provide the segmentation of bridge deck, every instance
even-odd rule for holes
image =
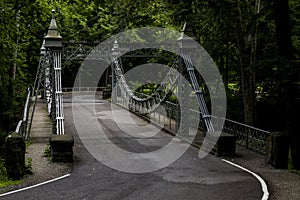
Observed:
[[[148,199],[204,199],[222,199],[226,200],[237,199],[253,200],[261,198],[262,194],[261,187],[255,178],[239,169],[233,167],[210,155],[203,159],[198,158],[198,149],[190,146],[186,152],[174,162],[163,168],[159,169],[159,163],[165,160],[158,156],[152,156],[146,153],[158,150],[172,141],[174,137],[152,126],[147,122],[119,107],[102,100],[93,100],[93,95],[83,95],[77,94],[72,104],[70,93],[65,95],[64,102],[66,133],[72,134],[75,140],[74,153],[74,164],[71,176],[65,179],[10,195],[6,199],[56,199]],[[129,173],[107,167],[108,162],[116,167],[120,166],[128,170],[132,170],[135,162],[141,162],[147,164],[141,167],[149,167],[154,166],[158,170],[146,173]],[[125,151],[133,152],[133,154],[117,160],[115,152],[109,152],[109,141]],[[178,148],[170,148],[171,152],[162,157],[166,159],[181,148],[188,144],[175,139]],[[95,157],[90,153],[99,150]],[[79,121],[74,120],[77,114],[79,117]],[[151,137],[154,130],[159,131]],[[97,124],[92,124],[94,119]],[[101,135],[100,130],[106,135]],[[102,129],[96,126],[101,125]],[[142,169],[138,167],[136,170]]]
[[[38,99],[36,103],[36,105],[33,119],[32,124],[31,131],[29,136],[29,140],[34,143],[45,143],[49,141],[49,137],[52,131],[52,125],[51,120],[48,114],[46,104],[43,99]],[[33,102],[29,112],[29,119],[31,119],[32,111],[34,103],[35,102]]]

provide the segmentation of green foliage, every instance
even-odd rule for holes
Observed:
[[[30,140],[26,141],[25,142],[26,149],[28,149],[28,148],[32,143],[32,141],[28,141]]]
[[[171,17],[173,13],[173,10],[169,9],[168,5],[166,2],[158,0],[145,1],[125,0],[123,1],[113,0],[112,4],[110,4],[111,9],[113,13],[113,17],[118,26],[117,30],[120,31],[127,29],[138,28],[148,26],[160,27],[164,27],[168,28],[173,27],[172,24]]]
[[[5,180],[1,182],[0,183],[0,188],[2,188],[12,185],[17,185],[22,183],[22,181],[20,180],[14,180],[8,179],[10,180]]]
[[[10,131],[14,129],[16,124],[16,119],[20,118],[21,111],[25,101],[26,89],[29,84],[32,84],[34,79],[39,57],[39,50],[44,31],[48,24],[43,19],[49,18],[49,13],[43,12],[45,9],[41,7],[38,0],[34,1],[24,0],[26,1],[8,0],[0,1],[0,82],[0,131],[3,130]]]
[[[29,175],[32,174],[32,158],[26,158],[25,163],[25,174]]]
[[[2,147],[3,146],[5,142],[5,138],[7,137],[8,133],[6,132],[1,132],[0,130],[0,147]]]
[[[177,103],[177,97],[175,95],[171,95],[168,100],[169,101],[173,103]]]
[[[8,180],[7,173],[5,166],[5,161],[2,159],[0,159],[0,182],[5,181],[7,181]]]
[[[49,159],[51,158],[51,149],[50,144],[47,144],[47,145],[43,153],[43,157],[47,157],[45,158]]]
[[[0,159],[0,188],[6,187],[10,185],[14,185],[22,183],[20,182],[22,181],[18,180],[14,181],[9,179],[7,173],[5,166],[5,164],[4,160]]]

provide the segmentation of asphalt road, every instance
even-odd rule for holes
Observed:
[[[173,200],[194,199],[205,200],[209,199],[234,200],[256,200],[261,199],[263,195],[260,184],[253,176],[224,162],[219,158],[209,155],[203,159],[198,158],[198,149],[191,147],[177,160],[173,163],[163,168],[152,172],[142,173],[131,173],[119,171],[108,167],[109,164],[122,168],[128,171],[140,170],[136,168],[131,157],[121,159],[121,162],[115,159],[114,155],[107,149],[107,153],[101,146],[106,148],[109,141],[125,151],[135,152],[138,160],[145,160],[145,169],[160,166],[161,158],[141,156],[148,152],[155,151],[170,143],[175,138],[161,131],[152,137],[148,138],[147,134],[151,135],[151,125],[137,117],[132,115],[130,120],[124,110],[105,101],[99,100],[96,101],[90,100],[90,96],[77,96],[73,106],[73,112],[77,115],[82,116],[82,121],[78,122],[81,130],[84,130],[92,135],[82,133],[78,134],[74,122],[72,114],[72,106],[69,94],[65,95],[64,111],[65,113],[65,132],[68,134],[73,134],[75,140],[74,153],[74,168],[70,177],[35,188],[3,197],[2,199],[24,200],[35,199],[42,200],[67,199],[86,200],[95,199],[99,200],[106,199],[116,200],[123,199],[137,200],[146,199],[168,199]],[[107,138],[103,137],[95,137],[98,131],[98,127],[94,127],[95,118]],[[103,157],[92,156],[92,154],[100,150],[105,152],[99,152]],[[117,113],[118,123],[114,121],[115,116],[112,114],[111,109]],[[178,141],[178,148],[188,145]],[[102,158],[106,165],[98,160]],[[134,127],[132,121],[139,125]],[[128,131],[133,134],[124,133]],[[153,130],[158,129],[152,126]],[[84,145],[88,145],[87,149]]]

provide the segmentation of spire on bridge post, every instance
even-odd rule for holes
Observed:
[[[48,31],[47,35],[45,37],[45,45],[46,51],[48,51],[51,55],[51,56],[53,63],[53,69],[49,69],[54,71],[54,77],[52,76],[50,80],[51,80],[52,88],[52,99],[51,112],[53,123],[53,134],[62,135],[64,135],[64,126],[63,101],[62,95],[61,72],[61,66],[62,42],[62,38],[60,35],[55,18],[55,12],[56,11],[52,10],[52,17]]]
[[[53,49],[57,49],[61,50],[62,48],[62,38],[59,33],[57,24],[55,18],[55,11],[53,8],[52,13],[52,17],[49,28],[48,27],[48,32],[46,36],[45,37],[45,47],[48,48]]]

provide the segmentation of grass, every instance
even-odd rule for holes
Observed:
[[[43,153],[43,157],[45,157],[49,160],[51,157],[51,149],[50,144],[47,144],[47,145]]]
[[[1,159],[0,162],[0,188],[2,188],[12,185],[16,185],[22,183],[22,181],[20,180],[12,180],[8,178],[7,172],[5,166],[4,160]]]
[[[27,151],[28,147],[33,143],[30,141],[25,141],[26,149]]]
[[[32,158],[26,158],[25,163],[25,175],[29,175],[33,174],[32,169]]]
[[[0,188],[4,188],[8,186],[21,184],[23,182],[20,180],[12,180],[8,179],[10,180],[0,181]]]

